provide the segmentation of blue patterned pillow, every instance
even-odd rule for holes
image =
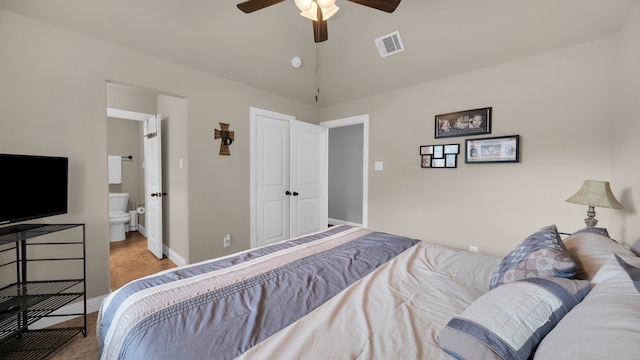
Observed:
[[[478,359],[488,360],[519,359],[529,359],[539,343],[570,310],[586,296],[591,288],[589,281],[549,277],[545,278],[529,278],[503,285],[481,296],[459,315],[452,318],[438,336],[438,344],[443,350],[456,358],[469,360]]]
[[[492,276],[489,289],[493,289],[502,284],[530,277],[545,277],[550,276],[568,278],[572,278],[576,272],[576,263],[565,247],[554,224],[541,229],[528,237],[523,241],[501,261]]]

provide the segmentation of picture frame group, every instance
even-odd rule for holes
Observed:
[[[421,166],[423,168],[457,168],[457,158],[460,151],[460,144],[445,144],[443,145],[424,145],[420,146]]]
[[[465,163],[488,163],[511,162],[520,162],[520,135],[511,135],[509,136],[504,136],[484,138],[465,139]]]
[[[438,115],[435,116],[435,138],[441,138],[467,136],[486,134],[491,134],[492,107],[475,109]]]

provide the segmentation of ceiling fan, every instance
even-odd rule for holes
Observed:
[[[328,40],[327,20],[340,9],[335,5],[335,0],[295,0],[296,5],[301,11],[301,15],[312,20],[313,24],[314,40],[317,43]],[[366,6],[389,13],[394,12],[401,0],[346,0],[351,2]],[[286,0],[249,0],[238,4],[237,7],[245,13],[250,13],[284,1]]]

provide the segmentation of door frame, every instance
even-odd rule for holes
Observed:
[[[115,108],[107,107],[107,122],[109,118],[117,118],[121,119],[137,121],[143,123],[148,119],[159,115],[155,114],[151,114],[132,111],[119,109]],[[145,227],[138,224],[138,231],[146,237],[147,237],[147,232]],[[145,199],[145,203],[147,196],[148,192],[146,187],[146,183],[145,181],[144,191]],[[164,227],[162,223],[162,217],[161,219],[160,228],[163,229]],[[161,253],[165,252],[163,246]],[[161,174],[163,170],[161,166],[160,170]],[[145,152],[146,152],[146,147],[143,147]],[[161,235],[161,244],[163,244],[162,239]],[[160,125],[160,121],[158,121],[158,125]],[[158,255],[154,253],[154,255]]]
[[[363,167],[362,192],[363,190],[362,199],[362,224],[357,224],[345,222],[340,223],[351,225],[360,226],[366,228],[368,227],[368,167],[369,159],[368,161],[369,147],[369,114],[364,114],[345,118],[321,122],[319,125],[322,126],[329,128],[327,129],[342,127],[359,124],[363,124]],[[329,141],[329,134],[327,137],[327,141]],[[328,151],[328,145],[327,147],[327,153]]]

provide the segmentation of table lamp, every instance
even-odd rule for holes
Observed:
[[[584,183],[577,193],[566,200],[566,202],[588,206],[587,217],[584,221],[588,228],[595,227],[598,221],[595,217],[595,207],[600,207],[618,209],[623,209],[623,207],[616,199],[611,190],[609,182],[592,180],[585,180]]]

